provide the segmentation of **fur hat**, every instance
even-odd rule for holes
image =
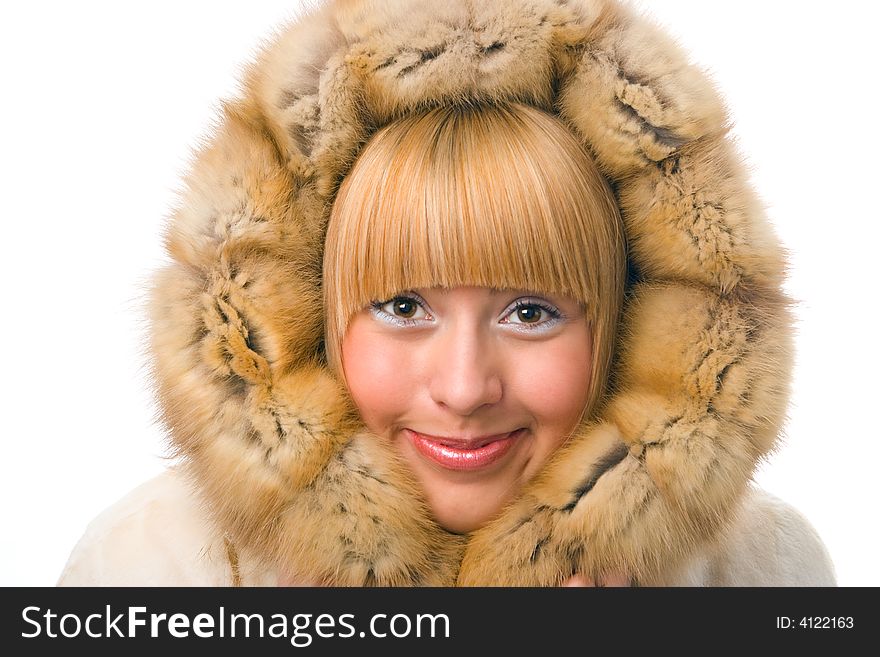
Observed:
[[[241,97],[226,102],[215,134],[196,156],[165,238],[172,262],[156,275],[151,298],[153,373],[171,442],[230,544],[272,567],[339,585],[554,585],[576,572],[592,577],[622,571],[639,584],[658,584],[728,524],[759,460],[772,449],[785,416],[791,365],[791,315],[782,288],[784,257],[729,139],[726,110],[706,76],[657,28],[612,0],[449,0],[338,0],[315,6],[277,34],[248,71]],[[556,114],[590,150],[616,193],[628,239],[629,276],[610,393],[597,420],[573,438],[498,518],[466,537],[448,533],[433,521],[415,483],[394,453],[365,429],[344,387],[326,368],[320,307],[323,239],[334,192],[372,132],[395,118],[437,105],[468,100],[525,102]]]

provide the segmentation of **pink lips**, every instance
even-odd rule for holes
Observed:
[[[523,430],[519,429],[506,434],[501,434],[468,440],[430,436],[407,429],[410,438],[417,451],[427,458],[446,468],[456,470],[475,470],[486,467],[503,457],[510,449]]]

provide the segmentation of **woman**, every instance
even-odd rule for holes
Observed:
[[[725,111],[708,83],[661,34],[614,3],[520,1],[500,3],[329,3],[282,34],[250,71],[244,98],[228,105],[216,140],[199,155],[167,240],[174,263],[158,275],[153,298],[155,377],[179,467],[135,492],[93,523],[68,564],[60,583],[422,585],[557,585],[566,581],[720,585],[833,584],[833,570],[819,538],[795,510],[748,486],[757,461],[772,450],[786,408],[791,320],[781,290],[783,259],[727,141]]]

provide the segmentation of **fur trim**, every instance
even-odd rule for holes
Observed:
[[[173,261],[156,277],[151,303],[155,380],[172,441],[228,538],[273,567],[340,585],[553,585],[577,571],[591,577],[622,570],[644,585],[659,580],[714,537],[728,524],[759,459],[772,448],[785,414],[790,370],[791,317],[781,287],[784,259],[728,138],[725,109],[707,79],[661,31],[615,2],[599,0],[410,1],[339,0],[318,6],[279,33],[248,72],[242,97],[227,103],[213,139],[198,153],[165,240]],[[627,233],[632,271],[610,395],[598,421],[565,446],[499,518],[466,538],[450,534],[433,523],[414,483],[393,453],[361,426],[351,400],[324,363],[320,281],[324,230],[335,190],[372,131],[403,114],[462,99],[517,100],[557,113],[588,146],[617,193]]]

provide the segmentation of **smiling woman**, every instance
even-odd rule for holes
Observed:
[[[501,105],[448,105],[392,123],[373,135],[339,189],[329,220],[324,260],[324,291],[329,361],[342,376],[367,427],[394,447],[414,472],[434,516],[445,529],[465,534],[483,525],[521,490],[594,407],[605,388],[625,279],[624,231],[611,191],[590,156],[559,119],[537,109],[516,103]]]
[[[727,114],[707,78],[657,29],[612,0],[509,0],[494,3],[342,0],[316,6],[277,36],[247,73],[242,96],[226,103],[216,134],[197,156],[166,238],[171,262],[156,275],[150,302],[153,375],[177,464],[99,516],[76,547],[60,580],[64,584],[553,585],[602,581],[652,585],[801,585],[834,583],[833,569],[817,533],[794,509],[750,486],[756,466],[774,447],[786,410],[791,359],[791,314],[782,286],[785,260],[728,139]]]

